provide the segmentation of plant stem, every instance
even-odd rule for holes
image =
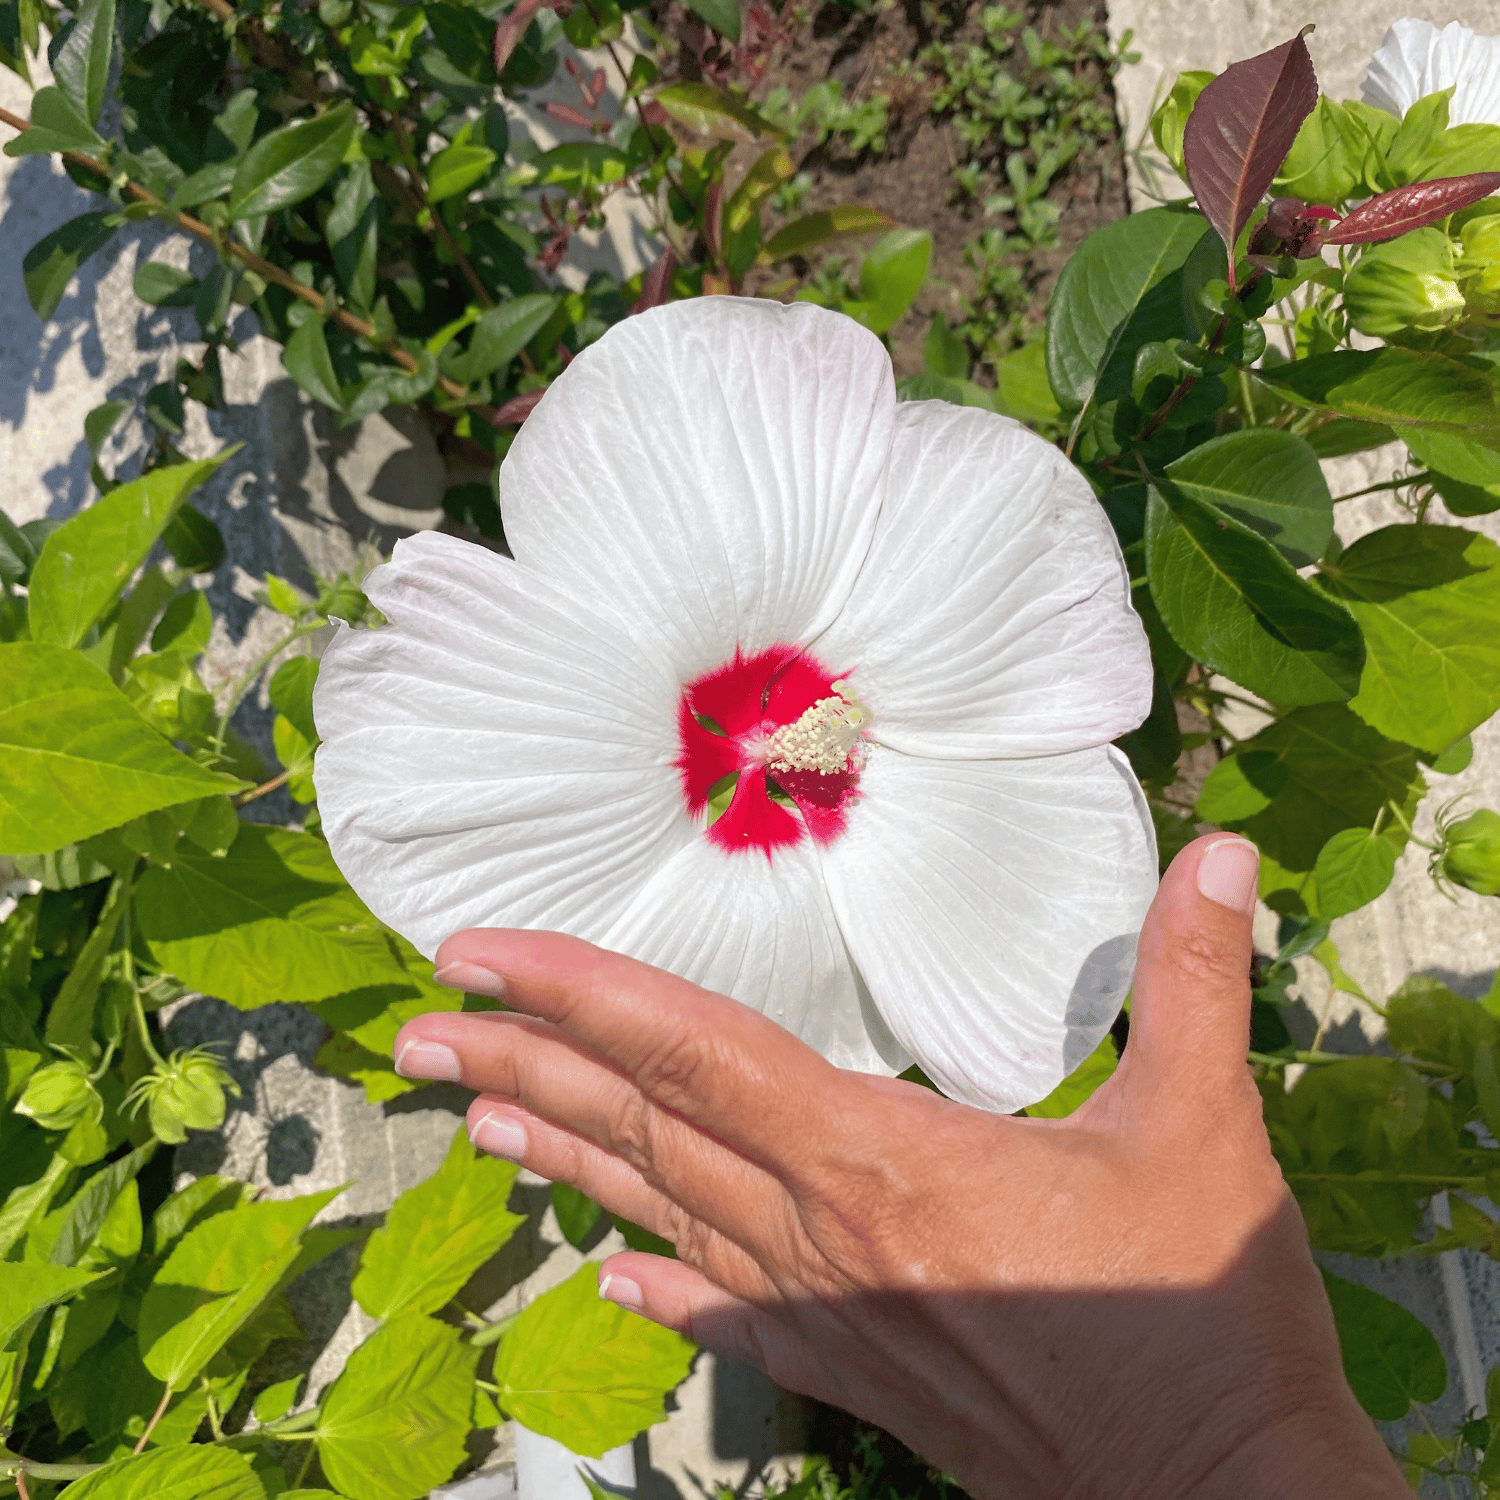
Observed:
[[[1431,471],[1423,471],[1417,474],[1398,478],[1386,482],[1374,484],[1360,490],[1333,498],[1335,504],[1376,493],[1403,489],[1426,481],[1431,478]]]
[[[294,1481],[294,1487],[301,1487],[310,1467],[316,1451],[315,1447],[309,1446],[304,1452],[304,1457],[297,1471]]]
[[[291,771],[284,771],[275,777],[259,785],[235,799],[235,807],[241,808],[281,787],[289,780],[291,775]]]
[[[144,1449],[152,1432],[163,1416],[173,1393],[169,1383],[164,1389],[160,1400],[156,1409],[133,1449],[133,1455],[139,1455]]]
[[[235,685],[220,718],[212,745],[216,752],[221,752],[231,717],[262,673],[278,655],[290,645],[322,629],[327,622],[320,619],[294,627],[258,659],[249,671]]]

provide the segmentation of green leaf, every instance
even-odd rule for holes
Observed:
[[[199,766],[152,731],[104,671],[70,650],[34,643],[0,645],[0,748],[7,770],[0,782],[0,849],[17,854],[39,854],[62,847],[149,812],[203,796],[242,790],[246,784]]]
[[[315,657],[299,656],[285,660],[272,676],[268,689],[270,701],[280,714],[285,716],[308,742],[316,744],[318,737],[313,717],[312,694],[318,677],[319,663]]]
[[[230,218],[236,220],[261,216],[297,203],[317,191],[340,165],[354,137],[357,123],[352,104],[337,105],[320,116],[281,127],[256,142],[243,157],[232,180],[229,202]]]
[[[1349,698],[1359,685],[1363,651],[1358,628],[1351,616],[1317,587],[1301,578],[1269,541],[1177,487],[1165,482],[1152,488],[1146,523],[1147,569],[1152,596],[1172,637],[1195,659],[1278,705],[1295,706]]]
[[[1118,1065],[1118,1056],[1113,1038],[1106,1034],[1095,1050],[1044,1099],[1027,1107],[1025,1113],[1030,1117],[1061,1118],[1070,1115],[1095,1093],[1099,1087],[1113,1075]]]
[[[1500,507],[1500,453],[1473,440],[1446,434],[1407,429],[1401,433],[1413,456],[1432,472],[1431,482],[1451,513],[1464,516],[1488,513]]]
[[[1395,430],[1383,424],[1357,421],[1350,418],[1335,417],[1321,423],[1305,434],[1305,440],[1319,459],[1329,459],[1370,450],[1395,440]]]
[[[693,130],[716,139],[749,142],[765,136],[779,136],[785,134],[776,125],[729,93],[704,83],[677,83],[659,90],[653,98],[673,118]]]
[[[1414,1314],[1380,1294],[1337,1277],[1325,1270],[1322,1274],[1340,1340],[1345,1376],[1359,1403],[1370,1416],[1383,1421],[1395,1421],[1405,1416],[1412,1403],[1425,1404],[1439,1400],[1447,1386],[1448,1372],[1439,1344],[1431,1332]]]
[[[1303,439],[1277,428],[1254,428],[1232,433],[1200,445],[1169,465],[1166,472],[1178,489],[1232,517],[1273,543],[1296,566],[1305,566],[1323,555],[1333,534],[1333,502],[1316,453]]]
[[[1241,831],[1254,840],[1262,852],[1262,892],[1285,887],[1314,894],[1312,875],[1320,852],[1333,836],[1348,827],[1367,831],[1390,800],[1407,816],[1425,789],[1412,748],[1383,738],[1340,703],[1295,709],[1240,746],[1209,775],[1195,808],[1199,817]],[[1394,821],[1381,833],[1398,851],[1404,846],[1405,834]]]
[[[1331,838],[1320,852],[1314,870],[1318,895],[1318,914],[1325,919],[1332,919],[1352,912],[1374,900],[1388,888],[1393,878],[1396,854],[1389,841],[1362,829],[1345,829]]]
[[[32,98],[31,129],[8,141],[4,148],[5,155],[15,157],[30,154],[48,154],[56,152],[89,151],[105,143],[62,91],[52,85],[36,90]]]
[[[602,1206],[584,1193],[564,1182],[553,1182],[551,1190],[552,1203],[559,1227],[566,1240],[576,1248],[580,1248],[595,1228],[603,1214]]]
[[[374,303],[378,255],[378,224],[377,197],[370,162],[360,161],[354,164],[336,191],[325,229],[336,272],[351,302],[359,308],[370,308]]]
[[[1181,271],[1191,253],[1211,231],[1206,219],[1196,213],[1154,208],[1122,219],[1090,234],[1064,266],[1052,294],[1047,323],[1047,368],[1053,391],[1064,412],[1081,413],[1093,403],[1129,396],[1135,356],[1141,345],[1180,338],[1188,335],[1181,295]]]
[[[45,1263],[23,1262],[0,1262],[0,1349],[4,1348],[34,1315],[69,1298],[100,1278],[101,1272]]]
[[[1309,405],[1326,407],[1357,420],[1474,438],[1492,446],[1500,442],[1500,414],[1493,375],[1439,353],[1392,346],[1370,351],[1343,350],[1256,370],[1257,377],[1283,395]]]
[[[436,153],[428,163],[427,201],[434,204],[467,192],[487,177],[498,158],[488,147],[471,144],[453,144]]]
[[[216,524],[190,503],[183,503],[162,531],[162,540],[179,566],[190,573],[213,572],[223,562],[226,550],[222,534]]]
[[[224,858],[212,858],[183,848],[169,868],[150,868],[137,887],[135,907],[139,928],[157,963],[189,985],[244,1009],[272,1001],[312,1001],[375,984],[399,983],[408,977],[377,923],[342,878],[325,843],[309,833],[246,824]]]
[[[152,651],[171,650],[188,659],[194,659],[205,650],[212,632],[213,612],[206,593],[200,590],[192,590],[175,598],[166,608],[151,637]]]
[[[204,1445],[159,1448],[118,1460],[70,1484],[73,1500],[264,1500],[265,1490],[247,1459],[236,1452]]]
[[[526,1219],[506,1208],[519,1169],[475,1151],[464,1128],[459,1129],[441,1168],[429,1178],[401,1195],[365,1246],[352,1287],[353,1296],[372,1317],[387,1318],[399,1312],[431,1313],[443,1307],[481,1266],[499,1250]]]
[[[164,467],[114,490],[48,536],[33,570],[30,588],[30,621],[33,640],[75,647],[120,594],[191,490],[204,482],[236,449],[231,448],[210,459]]]
[[[79,266],[112,238],[119,224],[118,214],[96,212],[78,216],[47,235],[27,252],[22,263],[23,281],[27,296],[39,317],[46,321],[53,316]]]
[[[134,1179],[155,1153],[157,1142],[149,1142],[105,1167],[89,1180],[70,1203],[48,1258],[56,1265],[74,1267],[90,1250],[115,1205],[128,1190],[133,1192]]]
[[[550,319],[557,306],[557,298],[544,294],[533,294],[515,298],[487,311],[474,325],[467,352],[454,361],[453,374],[462,383],[472,382],[503,368],[510,363]]]
[[[899,229],[887,234],[870,249],[861,264],[860,285],[865,301],[843,303],[844,311],[875,333],[884,333],[903,315],[920,290],[926,275],[932,252],[932,235],[928,230]]]
[[[796,255],[803,255],[813,248],[841,239],[889,230],[894,226],[888,216],[876,209],[845,205],[804,215],[783,226],[763,247],[758,258],[761,263],[770,263]]]
[[[83,0],[77,11],[75,21],[52,62],[54,81],[89,124],[96,123],[103,105],[106,87],[113,60],[116,0]]]
[[[558,1441],[578,1455],[596,1457],[631,1440],[640,1430],[665,1419],[664,1398],[686,1375],[695,1351],[691,1342],[598,1296],[598,1265],[586,1262],[572,1277],[526,1306],[497,1352],[493,1375],[503,1410],[528,1428]]]
[[[1461,528],[1414,524],[1386,527],[1358,539],[1326,573],[1328,587],[1351,610],[1365,638],[1367,659],[1351,708],[1381,733],[1435,754],[1480,725],[1500,707],[1500,641],[1494,626],[1500,619],[1500,547],[1486,537]]]
[[[322,322],[317,316],[309,316],[289,337],[283,349],[282,363],[297,384],[311,396],[336,411],[343,412],[346,405],[340,381],[334,369]]]
[[[415,1500],[449,1477],[468,1455],[464,1441],[470,1429],[475,1367],[480,1351],[462,1341],[457,1330],[423,1315],[406,1312],[386,1323],[356,1349],[321,1402],[316,1437],[324,1473],[340,1492],[364,1500]]]
[[[1045,342],[1039,340],[1002,356],[995,364],[996,384],[992,404],[997,412],[1034,425],[1056,421],[1061,414],[1047,374]]]
[[[157,1271],[141,1303],[137,1338],[146,1369],[175,1390],[183,1390],[277,1287],[285,1271],[299,1258],[301,1236],[314,1215],[343,1189],[336,1189],[284,1201],[247,1204],[202,1221],[180,1240]]]
[[[713,28],[733,42],[739,42],[741,34],[741,22],[738,0],[688,0],[689,7]]]

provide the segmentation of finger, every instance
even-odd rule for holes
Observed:
[[[600,1296],[679,1333],[718,1355],[754,1365],[784,1383],[797,1362],[811,1366],[816,1354],[794,1331],[748,1300],[737,1297],[694,1268],[677,1261],[638,1252],[623,1252],[607,1259],[600,1267]]]
[[[469,1107],[466,1124],[475,1146],[488,1153],[523,1166],[550,1181],[567,1182],[608,1209],[669,1241],[685,1261],[701,1268],[740,1295],[765,1295],[770,1285],[752,1255],[714,1225],[700,1219],[652,1185],[632,1165],[581,1136],[515,1106],[512,1101],[481,1095]],[[749,1216],[763,1223],[766,1217],[758,1210]]]
[[[457,934],[442,945],[436,958],[438,976],[444,983],[501,998],[517,1010],[551,1022],[621,1068],[650,1099],[707,1130],[774,1174],[815,1182],[815,1165],[847,1132],[839,1111],[839,1071],[778,1025],[744,1005],[629,958],[561,934],[501,929],[476,929]]]
[[[1258,852],[1248,840],[1227,833],[1198,838],[1177,856],[1162,881],[1141,932],[1127,1052],[1129,1086],[1157,1096],[1214,1105],[1227,1087],[1237,1092],[1245,1086],[1250,1016],[1251,927],[1258,869]]]
[[[513,1101],[529,1113],[593,1143],[624,1162],[684,1213],[751,1247],[786,1219],[786,1193],[772,1177],[719,1141],[647,1098],[633,1082],[547,1022],[516,1014],[466,1014],[447,1012],[417,1017],[398,1032],[394,1051],[402,1073],[437,1071],[493,1097]]]

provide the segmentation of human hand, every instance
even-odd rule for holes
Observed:
[[[566,1181],[675,1244],[680,1260],[623,1252],[603,1265],[602,1294],[721,1353],[756,1364],[779,1382],[884,1426],[980,1497],[1384,1497],[1410,1493],[1343,1379],[1333,1324],[1300,1217],[1268,1148],[1257,1091],[1246,1066],[1255,852],[1245,840],[1215,834],[1188,846],[1169,869],[1142,931],[1128,1045],[1116,1074],[1073,1116],[1053,1122],[987,1114],[904,1082],[839,1071],[779,1027],[746,1007],[624,957],[555,933],[478,929],[451,937],[437,955],[443,981],[505,999],[513,1013],[429,1014],[406,1025],[395,1043],[399,1069],[409,1076],[450,1078],[481,1091],[467,1117],[476,1144],[551,1179]]]

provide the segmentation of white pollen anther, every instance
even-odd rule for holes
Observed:
[[[772,770],[812,771],[828,776],[862,769],[865,757],[864,732],[871,721],[871,714],[845,680],[832,683],[833,694],[814,703],[794,723],[778,728],[765,744],[766,766]]]

